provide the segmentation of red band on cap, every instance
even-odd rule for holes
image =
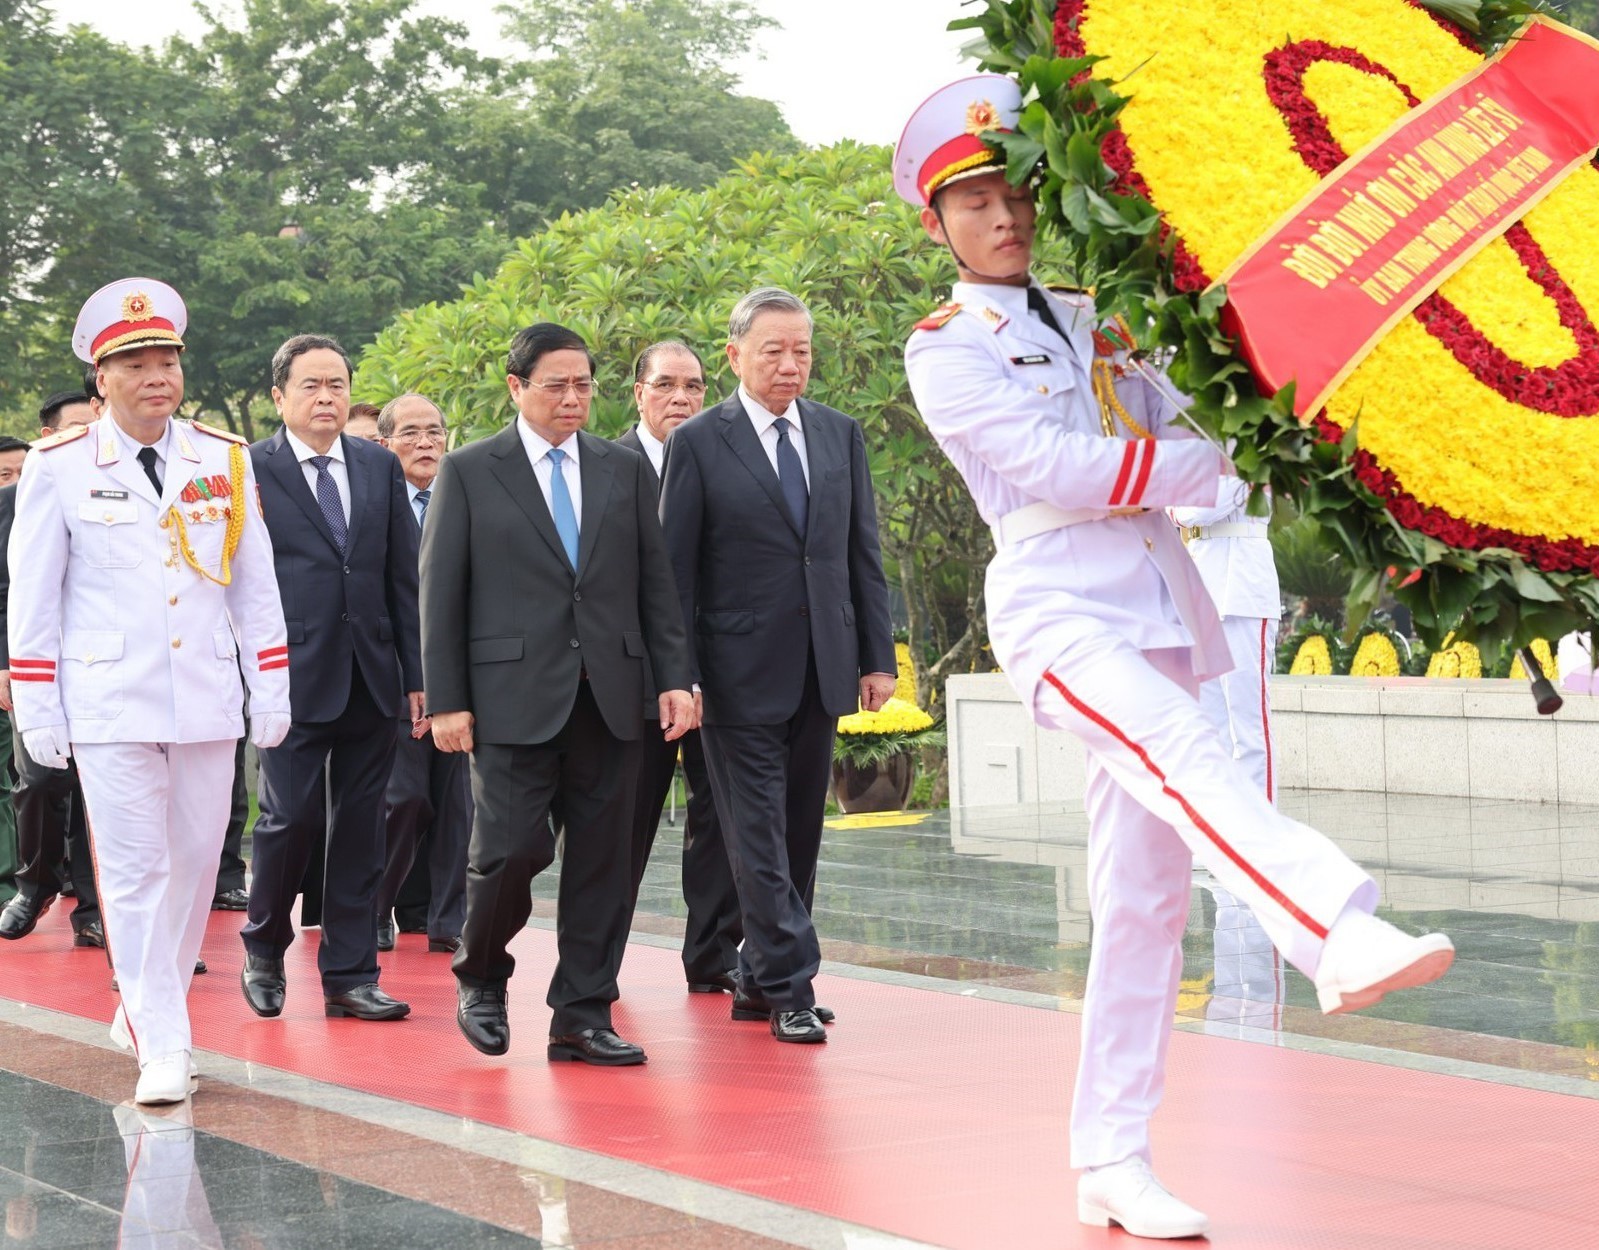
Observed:
[[[140,322],[119,321],[103,330],[93,341],[90,352],[91,358],[97,358],[101,350],[116,340],[138,335],[150,334],[154,338],[175,342],[179,337],[172,323],[164,318],[154,317]]]
[[[1003,159],[977,135],[963,133],[937,148],[923,164],[918,175],[918,184],[929,203],[939,187],[952,176],[987,163],[1000,164]]]

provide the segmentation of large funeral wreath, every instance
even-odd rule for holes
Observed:
[[[1599,253],[1591,238],[1599,213],[1599,170],[1586,163],[1395,327],[1308,422],[1294,416],[1291,389],[1266,398],[1219,320],[1226,294],[1211,281],[1346,158],[1497,49],[1541,3],[1460,0],[1186,0],[985,0],[985,11],[952,24],[979,32],[974,48],[986,68],[1018,76],[1027,101],[1016,133],[1002,136],[1013,180],[1037,176],[1042,225],[1058,230],[1104,315],[1123,315],[1169,353],[1172,380],[1192,397],[1194,419],[1218,439],[1234,440],[1240,475],[1294,499],[1353,568],[1352,626],[1388,588],[1409,608],[1423,641],[1437,649],[1448,634],[1477,642],[1490,662],[1499,649],[1590,627],[1599,614],[1599,498],[1592,483],[1598,452],[1599,349]]]

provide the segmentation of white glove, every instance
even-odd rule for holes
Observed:
[[[23,731],[22,736],[24,747],[29,757],[39,765],[54,769],[65,769],[68,765],[70,746],[65,725],[54,725]]]
[[[259,749],[270,749],[282,743],[290,727],[291,719],[289,713],[275,712],[253,713],[250,721],[251,741]]]

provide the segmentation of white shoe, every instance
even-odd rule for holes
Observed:
[[[177,1051],[151,1060],[143,1065],[136,1088],[135,1102],[144,1105],[179,1103],[186,1099],[190,1091],[190,1057],[188,1051]]]
[[[1450,939],[1442,933],[1411,937],[1385,921],[1359,911],[1345,911],[1332,926],[1324,945],[1315,978],[1319,1004],[1326,1015],[1358,1010],[1374,1005],[1391,991],[1424,985],[1442,976],[1452,964],[1455,950]]]
[[[1153,1175],[1147,1162],[1136,1156],[1116,1164],[1084,1172],[1078,1182],[1078,1215],[1081,1223],[1098,1227],[1108,1227],[1113,1221],[1134,1236],[1157,1239],[1170,1239],[1202,1236],[1209,1232],[1209,1220],[1204,1214],[1171,1195]]]

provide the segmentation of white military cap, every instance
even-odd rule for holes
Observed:
[[[1021,107],[1021,90],[1015,81],[1002,75],[986,74],[963,78],[938,90],[917,108],[906,125],[893,156],[894,187],[901,197],[914,205],[927,206],[938,189],[952,182],[1005,167],[1005,155],[989,147],[980,138],[985,131],[1010,131],[1015,128]]]
[[[148,346],[163,345],[184,349],[182,336],[186,328],[187,312],[183,300],[171,286],[152,279],[135,277],[119,280],[102,287],[86,300],[77,318],[72,341],[74,352],[82,360],[96,364],[109,355]]]

